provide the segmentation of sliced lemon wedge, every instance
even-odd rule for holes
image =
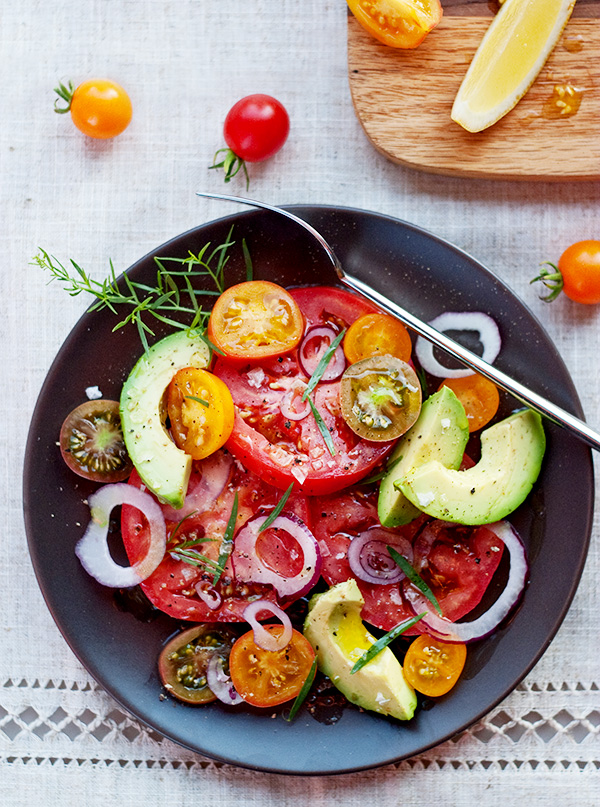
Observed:
[[[557,42],[573,10],[576,0],[505,0],[483,38],[460,87],[452,108],[451,118],[469,132],[479,132],[495,123],[512,109],[525,94],[539,73]]]

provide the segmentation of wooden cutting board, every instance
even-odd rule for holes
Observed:
[[[392,161],[429,172],[462,176],[522,180],[587,180],[600,178],[600,0],[578,0],[571,18],[557,46],[529,92],[509,114],[484,132],[468,133],[450,119],[450,112],[456,94],[472,58],[497,8],[493,0],[442,0],[444,18],[417,49],[405,51],[386,47],[370,36],[350,14],[348,20],[348,66],[350,87],[356,114],[373,146]],[[555,104],[555,85],[574,85],[582,94],[578,112],[569,116],[559,116]]]

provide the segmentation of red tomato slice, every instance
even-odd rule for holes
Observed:
[[[277,604],[277,598],[271,586],[244,583],[235,579],[230,559],[216,589],[222,599],[220,607],[214,610],[201,600],[194,585],[203,582],[210,586],[213,579],[212,572],[174,558],[168,552],[154,573],[141,584],[142,589],[154,606],[176,619],[200,622],[243,622],[242,613],[251,598],[259,596]],[[199,543],[195,547],[198,552],[214,561],[218,559],[222,539],[231,513],[235,492],[238,494],[238,528],[259,512],[262,506],[271,507],[277,504],[282,493],[234,463],[229,482],[207,512],[191,515],[179,524],[176,534],[179,541],[208,538],[213,540]],[[136,509],[124,505],[122,509],[122,537],[131,564],[144,554],[148,538],[148,532],[145,521]],[[261,556],[266,557],[272,567],[277,569],[284,575],[293,575],[298,571],[288,554],[280,551],[283,536],[274,536],[272,551],[266,544],[272,531],[267,530],[261,546]],[[286,510],[294,513],[310,526],[310,513],[307,501],[301,494],[292,493],[286,504]],[[169,536],[181,520],[170,507],[163,506]],[[199,473],[195,464],[188,490],[193,490],[198,481]],[[139,488],[143,485],[135,470],[128,481]],[[170,540],[168,550],[176,545]]]
[[[405,526],[390,531],[411,540],[415,551],[414,565],[435,594],[445,616],[454,621],[469,613],[480,602],[503,554],[491,550],[498,540],[484,527],[475,528],[431,522],[424,516]],[[314,534],[319,543],[322,559],[322,576],[330,586],[354,577],[347,558],[347,550],[352,538],[378,523],[375,493],[367,493],[358,488],[328,497],[320,497],[311,501]],[[366,622],[387,631],[402,621],[415,615],[403,599],[399,584],[378,585],[356,580],[365,600],[361,616]],[[426,564],[420,568],[422,558],[426,556]],[[433,531],[427,536],[424,531],[428,528]],[[406,635],[419,632],[417,627]]]
[[[310,412],[301,420],[288,419],[281,412],[281,402],[297,381],[308,382],[295,351],[286,356],[236,366],[222,360],[217,361],[213,372],[225,382],[231,393],[237,410],[232,434],[226,444],[227,449],[248,468],[270,484],[285,490],[292,483],[306,495],[321,495],[340,490],[364,478],[391,450],[393,442],[369,442],[355,435],[342,417],[339,400],[339,380],[319,383],[312,397],[315,406],[330,432],[335,454],[331,454],[314,417]],[[332,287],[310,287],[290,290],[300,308],[309,328],[318,324],[329,324],[339,329],[347,327],[359,317],[377,310],[370,303],[351,293]]]

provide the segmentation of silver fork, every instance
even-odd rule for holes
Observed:
[[[501,371],[444,334],[438,331],[393,301],[378,292],[359,279],[345,272],[340,261],[332,248],[316,229],[305,221],[289,211],[260,201],[230,195],[202,192],[197,192],[198,196],[224,200],[264,209],[283,216],[298,224],[310,233],[322,247],[331,262],[336,273],[342,283],[375,303],[384,310],[396,317],[410,328],[469,367],[492,381],[499,387],[512,395],[518,400],[565,429],[594,449],[600,452],[600,435],[589,427],[586,423]]]

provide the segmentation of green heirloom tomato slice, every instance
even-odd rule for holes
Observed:
[[[421,389],[416,373],[409,364],[389,355],[367,357],[351,365],[342,376],[340,393],[342,414],[349,427],[362,438],[373,441],[387,441],[395,439],[405,433],[417,419],[421,406]]]
[[[186,630],[173,637],[164,647],[159,658],[159,675],[166,690],[176,698],[187,703],[198,704],[208,703],[217,700],[216,696],[208,687],[206,670],[211,657],[216,653],[224,659],[228,659],[231,648],[237,637],[235,633],[224,626],[205,623]]]

